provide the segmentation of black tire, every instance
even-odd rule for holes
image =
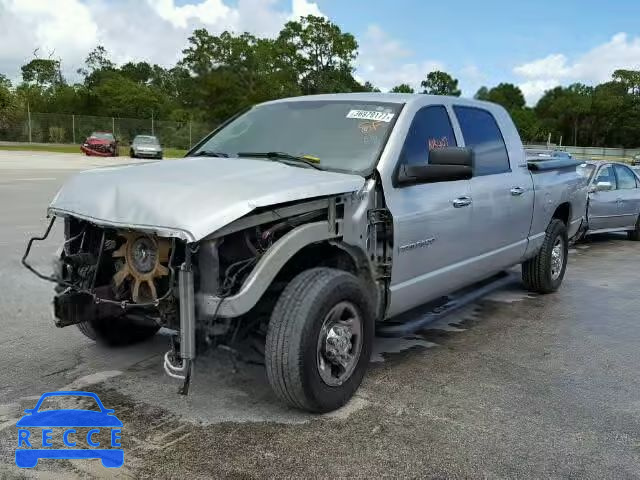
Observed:
[[[631,231],[628,231],[627,233],[629,240],[636,241],[640,241],[640,215],[636,222],[635,229]]]
[[[130,158],[136,158],[136,156],[133,150],[130,150],[129,154]]]
[[[375,315],[371,299],[361,281],[351,273],[329,268],[315,268],[303,272],[294,278],[283,291],[274,308],[268,328],[265,350],[265,363],[268,379],[276,395],[285,402],[300,409],[319,413],[333,411],[348,402],[359,386],[368,367],[374,335]],[[350,305],[359,316],[361,325],[360,354],[354,361],[351,373],[340,385],[329,385],[320,375],[318,346],[320,334],[327,316],[331,310],[345,304]],[[355,339],[350,348],[354,348]]]
[[[142,342],[154,336],[160,328],[158,324],[150,320],[145,322],[124,317],[115,317],[104,319],[88,321],[77,324],[78,329],[87,337],[97,342],[112,346],[124,346]]]
[[[522,279],[527,289],[539,293],[551,293],[557,290],[561,285],[566,269],[568,254],[568,243],[566,226],[561,220],[553,219],[547,227],[543,244],[537,255],[522,264]],[[562,242],[561,249],[562,254],[561,265],[559,269],[553,267],[553,250],[559,240]]]

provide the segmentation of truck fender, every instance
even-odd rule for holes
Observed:
[[[285,264],[299,251],[310,244],[330,240],[339,236],[339,232],[331,229],[326,221],[302,225],[293,229],[273,244],[269,250],[262,256],[253,270],[246,279],[241,288],[235,295],[223,298],[213,295],[201,292],[196,295],[196,300],[199,317],[237,317],[246,313],[254,307],[271,284]]]

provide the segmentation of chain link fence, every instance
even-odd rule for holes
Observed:
[[[155,135],[165,148],[188,149],[212,130],[215,126],[199,122],[187,121],[183,122],[149,119],[138,119],[126,118],[27,112],[23,114],[16,114],[11,121],[0,123],[0,141],[34,143],[71,144],[81,144],[93,131],[106,131],[113,132],[122,145],[129,145],[136,135]]]

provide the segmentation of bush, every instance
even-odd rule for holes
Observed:
[[[66,135],[66,131],[64,128],[60,127],[49,127],[49,142],[52,143],[64,143]]]

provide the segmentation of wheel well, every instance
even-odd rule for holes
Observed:
[[[317,267],[328,267],[346,271],[364,278],[367,283],[372,285],[373,281],[370,274],[362,275],[365,269],[361,266],[366,264],[366,258],[362,255],[362,262],[354,252],[351,252],[347,246],[342,247],[335,243],[322,242],[306,246],[299,251],[284,265],[262,297],[252,309],[252,314],[268,319],[280,294],[291,280],[299,274],[306,270]]]
[[[325,242],[310,245],[297,252],[285,265],[275,279],[273,283],[287,283],[297,275],[303,271],[316,267],[328,267],[346,271],[356,275],[358,274],[358,267],[353,257],[344,249],[336,245]]]
[[[562,221],[567,225],[569,224],[571,209],[571,205],[567,202],[566,202],[559,205],[556,209],[552,217],[554,219],[558,219]]]

